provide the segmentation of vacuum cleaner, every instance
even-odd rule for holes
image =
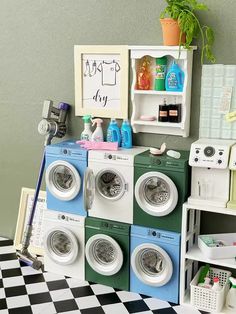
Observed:
[[[30,213],[28,222],[25,229],[22,244],[22,249],[16,253],[19,259],[19,260],[37,270],[41,268],[42,262],[38,260],[36,256],[31,255],[28,249],[30,244],[30,240],[32,235],[33,223],[39,193],[43,176],[45,165],[45,147],[51,144],[51,142],[54,137],[61,138],[65,136],[66,132],[66,124],[65,124],[70,105],[62,102],[56,107],[53,106],[53,102],[50,100],[45,100],[43,106],[42,118],[43,117],[38,126],[38,131],[40,134],[45,136],[44,151],[41,163],[37,182],[33,201],[32,208]]]

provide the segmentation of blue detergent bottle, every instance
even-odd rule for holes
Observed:
[[[107,130],[107,142],[118,142],[118,146],[122,145],[121,144],[121,136],[120,129],[117,123],[116,119],[112,118],[111,119],[111,120]]]
[[[130,124],[128,120],[129,119],[124,119],[121,128],[121,147],[126,148],[132,148],[132,129]]]
[[[166,91],[178,92],[182,92],[183,91],[184,79],[184,73],[180,68],[178,64],[177,65],[175,61],[173,61],[173,63],[166,76],[165,87],[166,87]]]

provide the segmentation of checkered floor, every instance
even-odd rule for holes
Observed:
[[[200,312],[192,308],[172,304],[156,299],[133,293],[122,291],[98,284],[83,282],[46,272],[37,271],[28,266],[21,265],[18,260],[11,240],[0,238],[0,314],[54,314],[58,313],[75,314],[100,314],[104,313],[109,314],[141,313],[146,314],[150,313],[167,314],[198,314]]]

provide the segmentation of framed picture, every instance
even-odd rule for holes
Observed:
[[[22,242],[25,228],[27,224],[29,217],[30,211],[32,207],[34,196],[35,190],[23,187],[21,193],[17,223],[14,242],[15,249],[21,250],[22,246]],[[42,227],[43,217],[43,213],[46,209],[46,191],[40,191],[37,203],[36,208],[33,224],[32,236],[30,242],[29,251],[33,254],[42,255],[44,254],[43,245],[43,231]]]
[[[75,90],[75,115],[80,116],[89,114],[93,116],[108,118],[119,118],[123,119],[128,117],[128,46],[119,46],[115,45],[107,46],[99,46],[95,45],[89,46],[78,45],[74,47]]]

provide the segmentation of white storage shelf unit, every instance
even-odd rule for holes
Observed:
[[[228,209],[226,208],[212,207],[200,205],[191,205],[186,202],[183,206],[182,222],[181,247],[181,259],[180,282],[180,304],[185,305],[190,305],[190,283],[199,269],[199,262],[207,263],[215,267],[236,269],[236,262],[234,258],[230,259],[210,259],[205,256],[198,247],[197,240],[198,242],[198,236],[200,232],[200,220],[201,212],[204,211],[228,215],[236,216],[236,210]],[[233,314],[233,312],[225,308],[219,314],[226,314],[230,313]]]
[[[193,50],[197,49],[193,46],[191,50],[182,49],[179,56],[179,46],[130,46],[131,54],[131,61],[133,77],[131,91],[132,112],[131,123],[135,133],[141,132],[176,135],[185,137],[189,136],[190,120],[191,87]],[[136,84],[137,70],[140,59],[145,56],[149,56],[152,58],[154,63],[156,58],[167,56],[168,62],[167,66],[169,68],[173,60],[175,59],[185,74],[184,85],[183,92],[176,92],[149,90],[136,90]],[[159,122],[158,119],[159,105],[163,104],[164,97],[166,99],[168,104],[181,103],[181,122],[177,123],[163,122]],[[153,121],[144,121],[139,119],[141,115],[157,116],[157,120]]]

